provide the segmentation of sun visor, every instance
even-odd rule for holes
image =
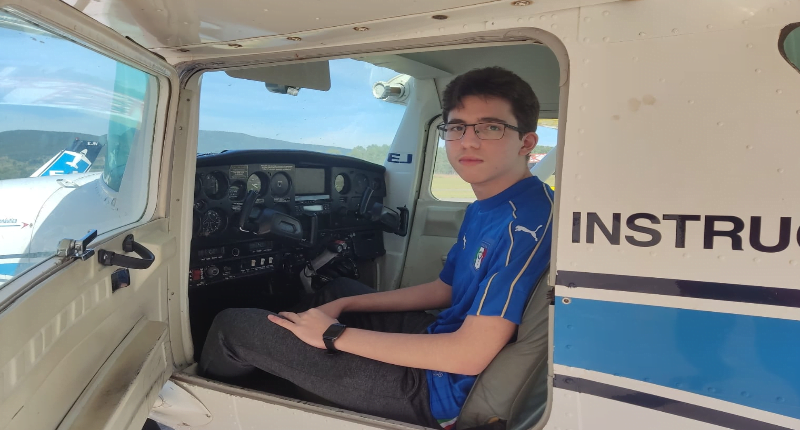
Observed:
[[[451,72],[426,64],[422,62],[413,60],[401,55],[390,55],[357,56],[352,58],[362,61],[370,63],[376,66],[390,69],[396,71],[397,73],[409,75],[417,79],[432,79],[449,77],[453,76]]]
[[[330,70],[328,61],[316,61],[312,62],[263,67],[232,70],[225,70],[226,74],[232,77],[267,83],[282,86],[312,89],[322,91],[330,91],[331,85]]]

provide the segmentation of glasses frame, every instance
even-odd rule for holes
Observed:
[[[511,125],[506,123],[498,122],[480,122],[472,124],[460,123],[444,123],[440,124],[436,127],[439,131],[440,138],[445,141],[455,141],[463,139],[464,135],[466,134],[467,128],[471,126],[475,132],[476,136],[481,140],[498,140],[502,139],[505,135],[506,128],[518,132],[521,130],[516,126]],[[496,139],[488,139],[481,137],[480,133],[478,133],[475,127],[484,124],[488,124],[503,125],[503,131],[500,137]],[[460,137],[456,139],[445,139],[446,128],[449,125],[461,125],[465,127]]]

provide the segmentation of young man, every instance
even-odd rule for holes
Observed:
[[[200,363],[201,373],[224,380],[244,379],[257,368],[272,373],[345,408],[432,427],[452,428],[476,377],[513,337],[530,293],[549,262],[553,198],[551,190],[528,172],[527,159],[537,142],[538,100],[529,85],[516,75],[499,67],[471,71],[452,80],[443,95],[443,124],[440,128],[449,160],[460,177],[470,183],[478,200],[469,206],[456,243],[450,251],[439,279],[418,286],[378,293],[350,279],[335,279],[301,313],[283,312],[277,315],[258,309],[229,309],[219,314],[212,325]],[[448,308],[435,317],[421,311]],[[339,350],[339,354],[325,354],[326,344],[328,350]]]

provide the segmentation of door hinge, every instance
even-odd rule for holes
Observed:
[[[94,249],[89,249],[88,246],[98,235],[97,230],[92,230],[79,240],[65,238],[60,241],[57,250],[57,256],[63,259],[78,258],[85,260],[92,257],[95,253]]]

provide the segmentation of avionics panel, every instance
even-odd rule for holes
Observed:
[[[298,195],[326,194],[327,183],[326,178],[325,169],[321,168],[296,168],[295,173],[295,193]]]

